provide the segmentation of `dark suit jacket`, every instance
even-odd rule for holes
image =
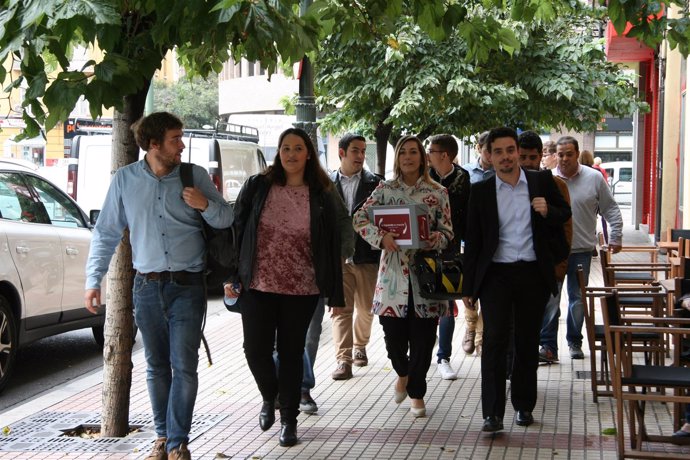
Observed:
[[[496,187],[496,176],[474,184],[471,188],[465,245],[463,295],[477,299],[481,294],[482,283],[493,256],[498,246],[499,226]],[[552,233],[552,228],[561,227],[571,216],[570,207],[558,190],[550,171],[525,171],[530,197],[543,196],[549,205],[546,219],[531,209],[533,244],[542,278],[552,293],[556,294],[555,262],[549,247],[549,239]]]
[[[360,180],[355,195],[353,203],[353,208],[348,210],[351,216],[360,208],[383,179],[383,178],[365,169],[362,171]],[[353,257],[354,264],[373,263],[378,264],[380,260],[381,251],[373,249],[353,228],[355,243],[355,251]],[[345,202],[344,193],[340,181],[340,177],[337,170],[330,173],[330,178],[334,183],[338,192]]]

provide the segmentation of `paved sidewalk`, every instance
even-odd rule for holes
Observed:
[[[458,317],[454,339],[455,353],[450,361],[460,377],[454,381],[441,380],[433,363],[428,375],[427,418],[414,419],[409,412],[409,399],[398,405],[393,402],[394,373],[386,356],[381,327],[375,322],[369,349],[369,367],[353,368],[353,379],[335,382],[329,377],[335,366],[330,320],[326,315],[316,367],[317,384],[312,394],[319,405],[318,415],[299,415],[298,434],[301,441],[291,449],[278,446],[279,423],[265,433],[257,427],[261,399],[243,355],[240,315],[225,312],[209,316],[206,333],[215,363],[209,368],[203,355],[199,373],[200,384],[190,449],[194,459],[244,458],[257,459],[363,459],[616,459],[615,437],[601,433],[614,427],[614,400],[602,397],[597,405],[593,403],[588,379],[589,359],[570,361],[565,340],[566,295],[563,295],[560,333],[561,363],[539,367],[538,398],[535,412],[536,424],[526,428],[513,424],[513,412],[509,402],[505,417],[505,431],[492,436],[481,432],[480,377],[480,359],[462,352],[459,344],[464,331],[464,321]],[[151,423],[142,352],[133,356],[134,370],[130,407],[130,424],[143,426],[142,431],[124,440],[84,440],[60,437],[61,431],[83,424],[98,424],[101,406],[102,378],[100,373],[84,377],[20,407],[0,415],[0,427],[9,426],[10,434],[0,436],[0,459],[144,459],[154,439]],[[669,408],[654,408],[659,430],[667,433],[672,430]],[[647,236],[631,228],[626,230],[626,243],[633,244],[648,243]],[[591,284],[600,284],[601,276],[598,260],[593,259]]]

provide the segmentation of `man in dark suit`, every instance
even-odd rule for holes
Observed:
[[[503,429],[506,397],[506,357],[509,341],[514,342],[514,357],[511,381],[511,401],[516,413],[516,424],[526,427],[534,422],[532,411],[536,405],[539,333],[545,306],[551,293],[555,293],[556,287],[552,241],[552,236],[571,215],[570,207],[558,191],[550,172],[526,171],[519,167],[518,137],[514,129],[502,127],[491,130],[487,140],[496,176],[472,185],[467,221],[463,291],[465,305],[469,308],[480,298],[484,317],[484,331],[482,361],[482,406],[484,421],[482,431],[493,432]],[[509,338],[510,322],[514,322],[513,336]]]
[[[346,307],[332,310],[332,326],[333,340],[336,350],[337,367],[331,376],[335,380],[346,380],[352,377],[352,365],[362,367],[368,364],[366,349],[370,337],[373,318],[371,310],[381,251],[375,249],[353,230],[355,242],[355,254],[343,263],[343,279]],[[348,133],[343,136],[339,142],[339,155],[341,163],[339,170],[332,172],[330,176],[351,215],[360,208],[383,178],[364,169],[366,146],[365,137]]]

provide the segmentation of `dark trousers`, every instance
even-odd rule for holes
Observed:
[[[241,307],[244,338],[244,348],[247,361],[264,401],[273,401],[278,394],[281,407],[281,421],[291,423],[296,421],[299,405],[303,372],[303,357],[306,333],[318,300],[318,295],[303,296],[266,293],[254,290],[248,290],[243,294]],[[273,357],[274,343],[276,346],[280,365],[277,371]]]
[[[414,316],[414,310],[410,306],[407,318],[399,318],[380,316],[379,321],[383,328],[387,353],[392,365],[398,376],[403,377],[408,376],[408,381],[406,389],[410,398],[423,399],[427,389],[426,376],[431,363],[436,337],[438,318],[419,318]]]
[[[520,262],[513,264],[492,263],[486,274],[482,285],[480,297],[484,319],[483,349],[481,358],[482,392],[482,408],[484,417],[493,416],[503,417],[505,412],[506,396],[506,356],[512,340],[514,347],[513,364],[511,380],[511,401],[515,410],[532,411],[536,405],[538,356],[540,330],[545,307],[549,294],[548,286],[544,283],[536,262]],[[511,321],[513,326],[511,335]]]

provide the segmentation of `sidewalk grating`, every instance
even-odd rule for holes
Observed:
[[[130,414],[129,423],[131,427],[140,427],[137,431],[124,438],[97,438],[91,439],[76,437],[65,437],[64,432],[76,429],[81,426],[99,426],[101,419],[99,413],[41,412],[27,419],[12,425],[12,430],[8,436],[0,436],[0,452],[63,452],[67,453],[78,452],[109,453],[136,452],[148,451],[156,437],[151,414]],[[227,417],[227,414],[195,414],[190,435],[190,442],[212,428]]]

